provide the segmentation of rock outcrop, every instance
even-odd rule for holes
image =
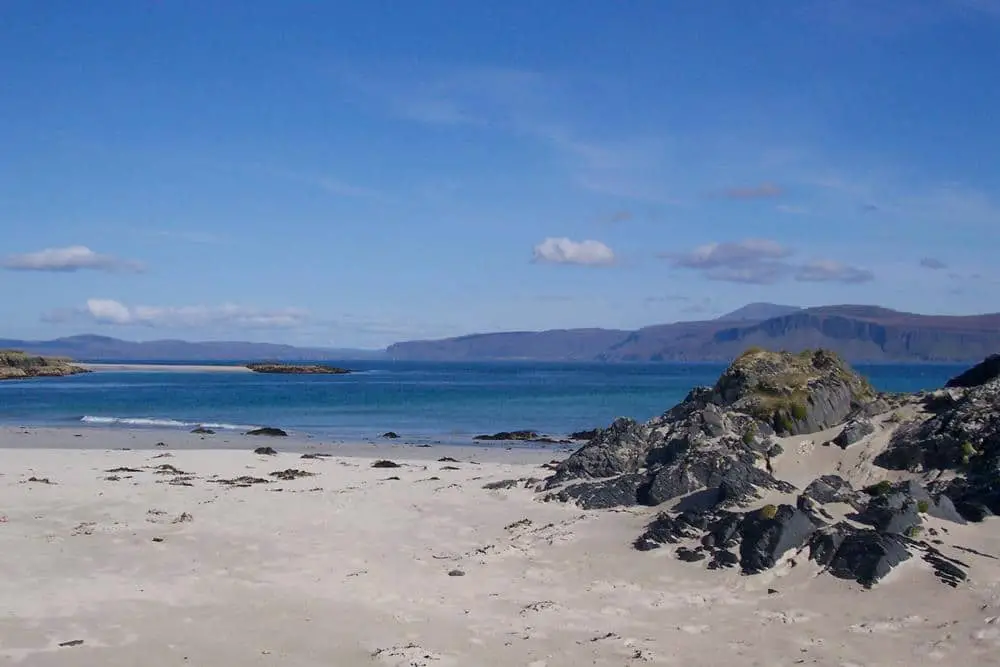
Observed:
[[[246,365],[247,368],[256,373],[274,374],[306,374],[313,375],[317,374],[326,375],[340,375],[352,373],[351,370],[334,366],[313,364],[312,365],[300,364],[268,363],[251,363]]]
[[[31,356],[19,351],[3,350],[0,354],[0,380],[40,377],[59,377],[92,372],[80,366],[75,365],[65,359],[35,356]]]
[[[761,488],[788,490],[789,485],[774,479],[768,471],[769,456],[781,453],[770,439],[772,435],[813,432],[837,425],[876,397],[869,384],[836,356],[824,351],[794,354],[750,350],[735,361],[712,388],[703,387],[693,390],[682,403],[644,425],[629,419],[618,419],[560,465],[548,483],[550,489],[580,479],[553,494],[560,500],[574,500],[586,508],[641,504],[655,505],[701,490],[710,492],[704,500],[733,504],[751,500]]]
[[[983,362],[976,365],[964,372],[948,381],[945,386],[947,388],[967,388],[981,385],[995,379],[1000,378],[1000,354],[989,355]]]
[[[713,569],[739,567],[746,575],[768,570],[786,558],[810,558],[835,576],[872,586],[898,565],[917,555],[929,564],[942,582],[955,587],[965,580],[968,564],[948,557],[923,537],[927,517],[959,523],[1000,515],[1000,372],[993,357],[951,381],[948,389],[913,395],[877,395],[867,382],[832,353],[820,351],[794,355],[753,350],[736,359],[713,387],[694,388],[681,403],[646,424],[623,418],[596,432],[584,446],[558,465],[543,487],[546,500],[574,502],[586,509],[641,505],[664,507],[633,544],[639,551],[671,546],[677,558]],[[830,450],[817,460],[841,457],[866,484],[882,470],[883,481],[859,489],[841,476],[823,470],[801,491],[776,476],[784,449],[777,440],[816,433],[841,427],[830,443],[848,451],[834,455]],[[791,501],[760,506],[763,493]]]

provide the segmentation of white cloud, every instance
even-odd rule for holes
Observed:
[[[533,261],[558,264],[571,264],[597,266],[614,264],[615,260],[614,252],[606,244],[593,240],[586,240],[578,242],[564,237],[556,238],[550,236],[534,247],[533,256]]]
[[[85,246],[70,246],[61,248],[49,248],[37,252],[8,256],[3,262],[3,267],[12,270],[30,271],[73,272],[80,270],[119,271],[139,272],[143,270],[143,264],[97,253]]]
[[[246,329],[291,328],[305,324],[309,319],[308,312],[292,308],[269,310],[258,309],[232,304],[213,306],[200,305],[188,306],[129,306],[116,300],[93,298],[88,300],[83,308],[52,313],[44,318],[50,321],[65,321],[69,319],[83,319],[102,324],[125,326],[136,326],[178,328],[221,328]]]

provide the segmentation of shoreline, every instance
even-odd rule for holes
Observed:
[[[480,461],[502,461],[539,464],[567,456],[576,446],[519,446],[513,443],[476,444],[422,443],[377,438],[369,439],[352,438],[346,439],[324,438],[292,433],[285,437],[251,436],[239,431],[222,431],[209,435],[193,433],[183,429],[114,427],[82,424],[78,426],[0,426],[0,450],[44,449],[66,451],[131,451],[140,452],[201,451],[249,452],[259,447],[271,447],[280,453],[295,454],[320,453],[346,457],[394,457],[423,460],[444,456],[459,457],[474,457]]]
[[[94,372],[168,372],[191,373],[217,372],[222,373],[252,373],[252,370],[244,366],[234,365],[162,364],[124,363],[97,363],[71,362],[70,365],[85,369]]]

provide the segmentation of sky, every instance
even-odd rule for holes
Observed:
[[[370,349],[401,340],[491,331],[586,327],[630,328],[675,321],[713,318],[753,301],[798,305],[875,304],[911,312],[957,314],[1000,311],[1000,0],[682,0],[331,2],[251,0],[0,0],[0,337],[40,339],[90,332],[130,339],[245,340]]]

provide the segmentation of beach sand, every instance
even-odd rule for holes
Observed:
[[[747,577],[679,562],[669,549],[638,553],[630,545],[656,510],[590,511],[540,499],[522,484],[502,491],[483,488],[492,481],[544,477],[551,452],[520,449],[299,444],[333,456],[305,460],[282,440],[226,435],[234,449],[207,449],[214,441],[176,432],[8,428],[0,430],[0,552],[5,568],[0,583],[0,664],[135,666],[188,665],[401,666],[758,665],[900,666],[933,664],[992,665],[1000,654],[1000,561],[968,556],[972,581],[955,589],[943,586],[920,559],[910,559],[872,591],[820,573],[803,556],[764,575]],[[950,543],[1000,555],[1000,536],[993,526],[942,525]],[[279,482],[270,473],[290,468],[315,475]],[[235,487],[219,482],[247,476],[271,481]],[[276,456],[257,456],[250,450],[265,444],[280,450]],[[373,461],[386,457],[400,464],[399,468],[373,468]],[[184,475],[156,470],[161,465],[172,465]]]
[[[212,372],[226,372],[249,373],[253,371],[245,366],[237,365],[202,365],[160,364],[114,363],[82,363],[74,362],[73,365],[95,372],[121,372],[125,371],[132,372],[195,372],[199,373]]]

